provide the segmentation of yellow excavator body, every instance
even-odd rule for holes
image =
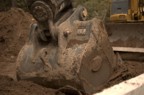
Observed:
[[[133,22],[140,21],[144,21],[144,0],[111,0],[110,15],[110,21],[117,22],[117,21],[122,22]]]

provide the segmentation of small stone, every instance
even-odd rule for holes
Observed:
[[[16,56],[11,56],[11,59],[14,59],[15,57]]]

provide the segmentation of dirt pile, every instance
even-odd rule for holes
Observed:
[[[24,44],[27,38],[27,37],[29,30],[29,26],[32,21],[32,16],[20,9],[11,9],[11,10],[4,12],[0,12],[0,62],[6,62],[6,61],[10,62],[14,62],[19,51]]]
[[[31,82],[24,81],[20,81],[18,82],[14,81],[10,78],[2,76],[0,76],[0,95],[55,95],[56,91],[51,89],[46,88],[38,85]]]
[[[119,76],[112,80],[107,83],[106,88],[112,86],[121,82],[129,79],[137,76],[143,73],[144,73],[144,63],[143,62],[129,61],[125,61],[124,63],[127,68],[128,69]]]

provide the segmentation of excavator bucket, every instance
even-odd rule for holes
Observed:
[[[106,29],[108,33],[110,42],[112,43],[112,46],[117,47],[129,47],[136,48],[140,48],[144,47],[144,42],[143,44],[144,38],[144,23],[106,23]]]
[[[77,92],[75,95],[83,95],[78,93],[81,92],[90,94],[94,93],[106,84],[110,79],[114,78],[113,73],[117,72],[121,74],[123,68],[122,64],[119,60],[120,58],[114,54],[107,35],[104,24],[98,19],[94,19],[86,21],[86,16],[87,12],[84,7],[80,6],[74,10],[70,7],[66,6],[64,7],[63,5],[68,5],[66,3],[67,1],[69,5],[69,0],[65,0],[64,4],[61,2],[56,0],[51,0],[50,4],[56,2],[55,6],[55,10],[51,9],[49,3],[42,1],[33,1],[31,9],[32,13],[35,18],[39,23],[34,24],[31,26],[31,30],[29,35],[29,39],[23,47],[20,52],[17,59],[17,63],[16,70],[17,78],[21,80],[29,80],[47,87],[58,89],[66,93],[68,93],[64,91],[67,90]],[[57,10],[61,4],[63,9],[57,11]],[[54,14],[56,18],[53,18],[52,14]],[[115,74],[116,77],[119,74]]]

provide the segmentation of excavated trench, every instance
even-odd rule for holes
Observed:
[[[65,95],[55,90],[57,89],[53,89],[47,88],[29,81],[15,81],[11,78],[15,78],[14,74],[15,72],[15,63],[17,56],[18,53],[21,48],[27,40],[29,27],[32,22],[34,22],[32,16],[29,14],[19,9],[12,9],[6,12],[0,12],[0,69],[0,95]],[[123,81],[136,76],[143,73],[144,71],[144,64],[143,62],[131,61],[125,61],[124,63],[128,69],[128,71],[124,73],[112,80],[108,82],[105,88],[109,87]],[[130,41],[129,44],[130,44],[134,43]]]

